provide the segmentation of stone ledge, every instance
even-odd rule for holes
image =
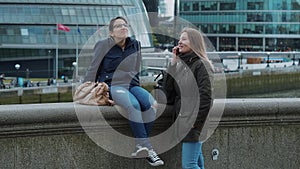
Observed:
[[[35,104],[13,105],[4,105],[0,106],[0,138],[5,137],[12,137],[32,135],[55,134],[84,132],[79,122],[75,111],[75,107],[74,103],[49,103],[47,104]],[[237,99],[215,100],[214,106],[221,106],[225,100],[225,108],[219,126],[238,126],[261,125],[271,125],[275,124],[286,125],[300,124],[300,98],[283,98],[267,99]],[[95,106],[75,105],[83,108],[100,109],[105,118],[112,126],[121,128],[127,124],[127,120],[118,113],[115,107],[107,106],[99,107]],[[163,126],[167,123],[171,123],[171,112],[169,111],[170,105],[167,109],[156,122],[158,126]],[[160,105],[158,109],[162,110],[164,106]],[[106,126],[100,126],[104,128]]]

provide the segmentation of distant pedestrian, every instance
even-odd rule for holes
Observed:
[[[47,86],[50,86],[51,84],[51,79],[49,78],[47,82]]]
[[[5,89],[5,83],[4,82],[5,78],[5,74],[1,74],[0,77],[0,89]]]

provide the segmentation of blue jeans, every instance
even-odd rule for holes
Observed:
[[[202,143],[200,142],[183,142],[182,145],[182,168],[185,169],[204,169],[204,158],[202,152]]]
[[[127,88],[120,86],[111,86],[110,91],[112,98],[116,104],[124,108],[128,113],[128,117],[130,122],[130,126],[136,139],[136,144],[148,147],[149,149],[153,149],[151,143],[150,145],[149,136],[153,126],[153,122],[156,116],[156,108],[152,107],[154,103],[155,105],[155,101],[151,94],[140,86],[134,86],[129,88],[129,91]]]

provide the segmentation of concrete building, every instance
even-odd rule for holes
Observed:
[[[179,4],[178,16],[192,23],[203,31],[209,38],[217,51],[299,51],[300,35],[300,0],[178,0]]]
[[[124,16],[128,18],[131,25],[130,30],[132,36],[141,41],[143,47],[147,47],[152,46],[151,36],[148,34],[150,27],[145,7],[142,1],[130,0],[117,0],[113,1],[105,0],[15,0],[0,0],[0,73],[5,73],[6,76],[21,76],[25,77],[25,73],[27,69],[30,71],[30,77],[51,77],[56,78],[56,65],[58,65],[58,78],[62,75],[70,75],[74,68],[73,64],[76,60],[76,55],[81,48],[86,42],[100,27],[108,25],[111,18],[118,16]],[[57,30],[57,23],[70,28],[69,32],[62,30]],[[18,71],[15,67],[16,63],[20,65]]]

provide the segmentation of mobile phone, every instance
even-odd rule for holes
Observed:
[[[176,50],[176,55],[180,54],[179,49],[178,47]]]

